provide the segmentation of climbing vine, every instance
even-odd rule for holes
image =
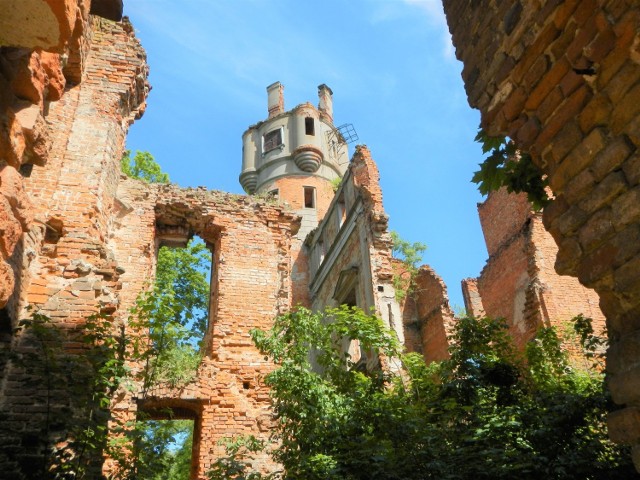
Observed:
[[[526,193],[529,200],[536,211],[543,209],[550,201],[546,189],[548,184],[547,180],[533,162],[530,154],[518,149],[514,143],[506,137],[493,137],[489,135],[481,128],[474,140],[481,144],[483,153],[489,155],[480,165],[480,170],[476,171],[471,181],[476,183],[481,194],[486,195],[503,187],[509,192]]]

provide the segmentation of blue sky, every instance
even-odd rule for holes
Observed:
[[[325,82],[334,92],[334,124],[353,123],[361,144],[367,144],[380,169],[385,208],[390,217],[390,227],[408,241],[419,241],[429,245],[424,260],[443,277],[448,287],[452,306],[463,306],[459,280],[478,275],[487,257],[475,205],[482,200],[470,179],[482,158],[480,146],[473,142],[480,115],[468,106],[460,74],[462,66],[454,56],[440,1],[426,0],[125,0],[125,15],[129,16],[148,55],[152,88],[145,115],[131,127],[126,148],[150,151],[176,184],[243,193],[238,181],[241,164],[241,136],[248,126],[267,118],[266,86],[278,80],[285,85],[285,109],[307,101],[317,104],[317,86]]]

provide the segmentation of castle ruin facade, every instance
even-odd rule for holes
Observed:
[[[278,81],[267,88],[267,117],[244,132],[240,182],[250,196],[167,185],[150,185],[121,174],[120,167],[128,126],[143,114],[148,90],[146,56],[123,13],[120,0],[15,0],[0,16],[0,22],[11,35],[0,37],[0,208],[0,338],[2,351],[14,354],[32,350],[33,342],[18,323],[32,311],[47,316],[57,329],[81,331],[90,317],[100,313],[131,336],[142,334],[129,324],[129,313],[139,295],[153,282],[159,246],[180,246],[197,234],[213,252],[210,307],[201,363],[195,380],[181,389],[160,385],[147,389],[118,390],[111,399],[110,415],[124,423],[142,414],[161,419],[168,408],[178,417],[195,421],[191,477],[200,479],[223,452],[220,438],[249,433],[267,439],[272,420],[268,392],[261,380],[272,368],[253,346],[248,332],[254,328],[269,329],[275,317],[299,305],[318,310],[343,303],[373,310],[406,346],[433,361],[447,357],[447,337],[455,321],[442,280],[428,267],[421,268],[416,278],[416,295],[399,302],[392,279],[399,266],[393,263],[387,216],[383,208],[378,169],[366,146],[358,146],[349,160],[344,132],[334,126],[332,91],[327,85],[318,86],[318,106],[307,103],[285,110],[284,88]],[[542,247],[540,220],[517,199],[495,196],[487,201],[483,223],[506,217],[501,208],[513,209],[514,225],[494,228],[507,236],[493,241],[485,228],[491,259],[480,280],[464,284],[469,307],[473,312],[506,315],[523,343],[533,327],[553,317],[549,292],[535,288],[544,285],[554,292],[551,267],[553,248]],[[16,473],[14,478],[33,477],[40,469],[41,452],[64,440],[63,426],[49,425],[43,436],[43,421],[52,412],[62,416],[70,405],[63,392],[54,397],[30,382],[25,369],[5,355],[1,361],[0,407],[6,427],[1,436],[0,471]],[[507,242],[527,251],[517,281],[491,276],[491,266]],[[373,366],[378,360],[348,344],[349,353]],[[501,301],[493,291],[495,285],[504,285]],[[264,469],[270,466],[268,458],[258,458]],[[559,264],[568,260],[561,245]],[[589,306],[594,298],[579,290]],[[108,461],[105,470],[116,468],[114,461]],[[44,396],[51,404],[43,411]]]

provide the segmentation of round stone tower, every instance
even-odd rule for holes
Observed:
[[[288,203],[302,216],[303,221],[300,234],[313,229],[323,217],[334,195],[334,184],[345,172],[349,162],[346,144],[340,133],[333,124],[332,90],[324,84],[318,87],[319,103],[317,108],[307,102],[285,112],[284,105],[283,86],[279,81],[268,87],[268,119],[248,128],[243,135],[243,158],[240,182],[245,191],[250,194],[257,193],[271,194]]]

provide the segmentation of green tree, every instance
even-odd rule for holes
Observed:
[[[411,296],[414,292],[414,281],[419,269],[419,265],[422,261],[422,254],[426,251],[427,246],[420,242],[414,242],[412,243],[401,238],[399,234],[395,231],[390,232],[392,243],[392,251],[393,257],[401,261],[405,271],[394,274],[393,281],[397,301],[402,301],[407,294]]]
[[[355,309],[343,308],[320,313],[299,309],[277,319],[270,332],[252,332],[258,349],[274,361],[278,368],[267,377],[277,421],[273,439],[279,442],[271,454],[285,469],[277,478],[296,479],[541,479],[607,479],[636,478],[628,450],[610,443],[606,434],[605,414],[611,405],[600,372],[576,369],[564,351],[554,329],[543,328],[523,353],[515,350],[508,336],[505,323],[499,320],[464,318],[457,323],[449,361],[427,365],[417,354],[400,355],[393,335],[386,331],[378,319]],[[390,358],[402,358],[404,373],[395,375],[384,371],[362,371],[340,348],[342,338],[358,338],[365,346]],[[239,452],[240,441],[212,470],[211,479],[263,478],[249,468],[250,447]],[[316,358],[315,368],[309,359]]]
[[[160,166],[149,152],[143,151],[137,151],[132,159],[130,155],[131,151],[126,150],[121,160],[121,168],[123,173],[130,177],[142,180],[148,183],[169,183],[169,177],[167,173],[163,172]]]

